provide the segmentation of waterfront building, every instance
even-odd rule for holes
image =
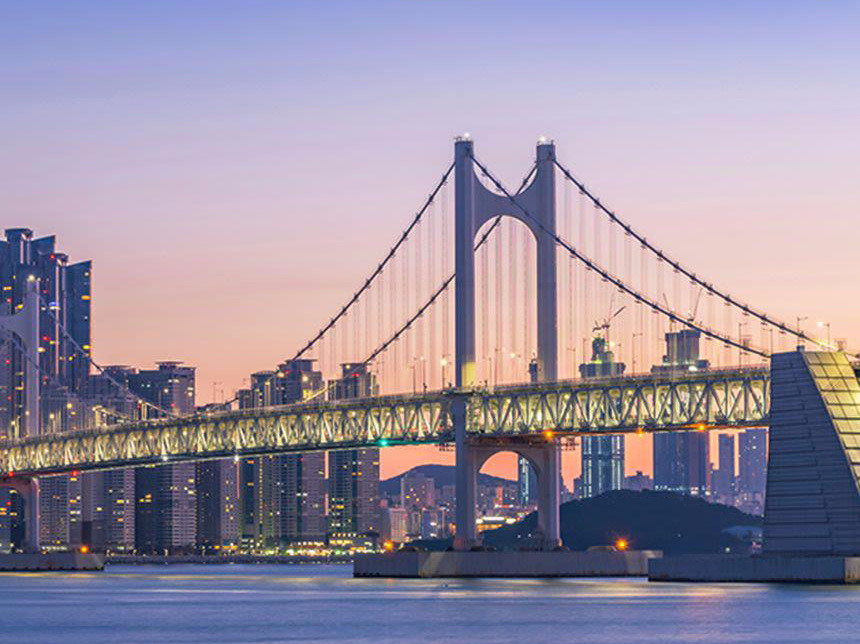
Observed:
[[[241,545],[244,549],[261,550],[286,547],[298,543],[311,543],[324,540],[326,532],[326,518],[325,452],[311,452],[299,454],[271,455],[242,459],[239,469],[239,529]],[[312,360],[302,359],[283,362],[277,370],[252,373],[250,389],[238,392],[240,408],[290,404],[310,399],[321,394],[324,388],[322,374],[315,368]]]
[[[238,480],[238,464],[231,459],[213,460],[196,462],[195,480],[196,484],[196,548],[203,553],[211,553],[225,550],[230,551],[238,547],[238,495],[239,491]]]
[[[135,475],[135,524],[136,530],[135,547],[140,552],[188,551],[196,546],[197,511],[196,494],[196,467],[194,463],[178,463],[137,468]],[[196,371],[194,367],[181,366],[181,361],[161,361],[154,370],[142,370],[128,374],[128,386],[134,393],[167,412],[177,415],[191,414],[195,409]]]
[[[325,451],[297,454],[289,454],[276,457],[278,469],[276,473],[279,495],[277,501],[279,539],[282,546],[294,544],[324,542],[326,534],[326,496]],[[276,395],[281,404],[289,404],[311,399],[321,395],[324,389],[322,373],[314,368],[314,362],[309,359],[287,361],[279,365],[276,383]]]
[[[279,523],[277,515],[279,492],[278,473],[280,469],[280,456],[262,455],[255,457],[241,459],[239,468],[240,504],[239,523],[240,545],[246,551],[260,552],[275,548],[279,542],[280,536],[278,531]],[[240,392],[240,408],[254,408],[283,403],[276,397],[276,385],[277,373],[272,369],[251,374],[251,386],[247,393]]]
[[[0,315],[11,315],[23,308],[26,285],[29,280],[37,280],[41,304],[39,314],[39,372],[41,433],[65,432],[85,428],[89,416],[88,407],[80,397],[86,386],[91,348],[91,262],[69,263],[69,257],[57,249],[55,236],[35,238],[32,230],[25,228],[7,228],[0,243]],[[45,478],[44,501],[40,502],[40,537],[47,548],[68,548],[81,542],[81,514],[80,477],[60,476]],[[22,339],[2,334],[0,338],[0,438],[15,438],[21,436],[27,392],[25,373],[26,367]]]
[[[353,533],[360,534],[379,531],[379,451],[377,447],[353,450],[329,451],[328,471],[329,477],[329,505],[328,524],[329,534]],[[329,395],[331,400],[340,400],[378,395],[379,389],[375,375],[362,363],[344,363],[342,367],[342,377],[329,383]]]
[[[23,500],[16,489],[8,487],[0,487],[0,553],[8,553],[20,549],[22,545],[24,525],[23,520]]]
[[[401,506],[409,510],[421,510],[435,506],[435,480],[419,472],[408,472],[401,477],[400,482],[401,487],[400,498]]]
[[[533,506],[537,504],[537,492],[538,488],[536,472],[527,459],[518,455],[517,464],[517,475],[518,499],[520,506],[525,507]]]
[[[70,263],[67,255],[57,250],[55,235],[35,239],[32,230],[25,228],[10,228],[5,230],[5,239],[0,241],[0,291],[3,307],[0,313],[11,314],[22,308],[26,283],[31,277],[39,281],[39,292],[43,302],[39,316],[40,334],[39,359],[43,382],[42,387],[66,387],[77,392],[85,388],[89,365],[87,359],[91,352],[91,300],[92,266],[90,261]]]
[[[754,514],[762,514],[764,509],[767,457],[767,429],[759,428],[746,430],[740,433],[738,437],[738,451],[737,506],[744,511]]]
[[[81,473],[75,472],[65,475],[44,476],[40,478],[39,514],[40,512],[40,544],[48,550],[65,550],[79,547],[82,542],[82,500]]]
[[[326,538],[326,502],[325,452],[311,452],[281,457],[280,472],[280,495],[279,524],[281,543],[287,545],[298,543],[324,543]]]
[[[135,468],[126,468],[119,470],[82,473],[82,541],[95,551],[130,552],[134,550],[135,510]],[[105,366],[101,373],[90,374],[87,380],[85,395],[91,411],[90,422],[97,425],[113,422],[118,419],[138,419],[142,417],[142,406],[128,390],[128,378],[137,371],[126,365]]]
[[[682,432],[659,432],[654,434],[653,464],[654,470],[654,489],[669,491],[696,496],[706,497],[708,493],[708,476],[710,464],[708,434],[704,431],[686,431]]]
[[[708,480],[710,465],[709,439],[706,432],[696,431],[684,432],[658,432],[653,435],[653,454],[654,488],[690,495],[706,497],[709,491]],[[651,368],[652,373],[664,374],[681,373],[709,369],[709,361],[699,358],[700,340],[700,332],[692,329],[684,329],[680,331],[665,333],[666,353],[663,357],[662,364]]]
[[[447,522],[448,516],[447,509],[442,506],[437,508],[425,508],[421,513],[421,522],[420,537],[423,539],[439,539],[449,537]]]
[[[624,455],[625,439],[620,435],[608,436],[584,436],[581,443],[582,447],[581,457],[583,484],[582,498],[596,497],[607,491],[622,489],[624,482]],[[592,339],[592,356],[590,361],[579,365],[580,376],[584,379],[617,377],[623,375],[626,364],[615,361],[611,343],[603,336],[597,336]]]
[[[103,546],[106,551],[115,552],[132,552],[135,545],[135,470],[131,468],[115,470],[110,470],[100,473],[101,480],[102,498]]]
[[[538,501],[538,490],[537,475],[535,469],[527,459],[521,456],[517,456],[517,472],[518,502],[521,507],[527,507],[536,506]],[[528,364],[529,381],[533,383],[537,382],[538,378],[538,365],[536,360],[532,359]]]
[[[735,500],[735,438],[733,434],[721,434],[718,438],[718,467],[713,471],[712,480],[712,499],[722,504],[733,505]]]
[[[651,368],[651,373],[667,374],[700,371],[708,369],[710,365],[708,360],[700,358],[700,341],[701,333],[694,329],[681,329],[683,330],[665,333],[666,351],[660,365],[656,365]]]
[[[380,534],[383,540],[398,543],[406,541],[409,530],[409,511],[401,507],[389,507],[382,510],[382,517]]]

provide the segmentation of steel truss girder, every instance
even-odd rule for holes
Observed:
[[[769,407],[769,371],[765,368],[711,372],[671,377],[649,377],[621,378],[596,382],[578,381],[533,385],[502,389],[472,397],[470,401],[469,428],[470,433],[486,435],[532,434],[547,430],[559,433],[613,433],[709,427],[746,427],[766,424]]]
[[[514,387],[425,393],[197,415],[184,418],[108,426],[87,431],[0,442],[0,473],[44,474],[201,459],[283,452],[357,448],[402,444],[438,443],[452,441],[451,401],[456,397],[467,398],[467,432],[478,437],[528,436],[551,430],[558,433],[618,433],[710,427],[745,427],[766,425],[769,408],[769,369],[762,367],[679,375],[656,375],[595,381],[577,381],[532,384]]]

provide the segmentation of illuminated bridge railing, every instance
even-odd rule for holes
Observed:
[[[453,440],[451,413],[454,400],[465,400],[468,433],[476,436],[501,437],[538,434],[548,429],[560,433],[616,433],[697,428],[760,426],[766,424],[769,407],[769,370],[764,367],[684,374],[648,375],[614,379],[533,384],[484,390],[430,392],[337,402],[327,402],[197,415],[175,419],[116,425],[87,431],[0,442],[0,473],[41,474],[260,454],[395,445],[449,442]]]

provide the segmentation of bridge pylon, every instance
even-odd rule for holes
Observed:
[[[552,142],[539,141],[536,151],[536,165],[533,180],[516,195],[517,203],[536,220],[530,218],[508,198],[486,188],[475,172],[473,141],[463,136],[455,142],[455,350],[457,388],[468,389],[476,386],[475,237],[484,225],[499,216],[508,216],[519,220],[531,231],[537,247],[537,381],[553,381],[557,379],[557,292],[556,243],[552,236],[556,232],[555,147]],[[559,521],[560,486],[560,447],[556,439],[542,436],[538,439],[507,439],[484,443],[466,433],[468,407],[464,397],[454,402],[452,412],[456,442],[456,549],[467,550],[479,544],[476,528],[477,476],[481,466],[492,454],[502,451],[513,451],[530,461],[538,476],[538,523],[541,534],[541,546],[547,550],[561,545]]]

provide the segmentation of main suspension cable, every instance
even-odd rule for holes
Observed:
[[[23,357],[42,377],[46,381],[53,385],[54,391],[49,390],[46,395],[60,395],[67,393],[75,398],[78,403],[86,407],[91,403],[87,398],[60,382],[57,376],[47,371],[39,364],[38,360],[31,357],[24,344],[17,334],[12,331],[4,329],[0,329],[0,339],[4,339],[14,345]],[[105,415],[110,417],[128,421],[134,420],[121,413],[114,410],[103,408]],[[40,397],[45,395],[45,392],[40,392]]]
[[[361,367],[366,367],[390,347],[397,342],[406,331],[432,307],[451,285],[457,275],[453,271],[439,286],[414,314],[407,319],[394,333],[376,347],[362,362],[354,364],[351,369],[342,377],[347,378],[356,374]],[[475,251],[479,250],[502,221],[502,216],[497,216],[487,230],[483,233],[474,247]],[[333,385],[331,381],[327,386],[312,395],[308,400],[313,400],[327,393]]]
[[[71,342],[75,350],[85,358],[89,364],[96,368],[100,374],[106,378],[129,398],[168,417],[177,417],[177,414],[169,411],[151,402],[136,394],[129,389],[128,385],[117,380],[101,365],[94,360],[91,355],[71,334],[65,326],[58,318],[50,306],[41,293],[39,293],[39,299],[50,317],[57,325],[61,332],[67,340]]]
[[[361,286],[330,320],[287,361],[298,360],[321,340],[348,312],[351,308],[376,280],[409,237],[448,180],[456,164],[452,161],[441,178],[410,222],[383,259]],[[239,399],[238,391],[232,398],[219,404],[223,407],[227,407]],[[275,373],[266,380],[267,384],[275,379]]]
[[[730,295],[719,290],[711,283],[706,282],[652,244],[629,224],[609,209],[593,194],[563,165],[557,160],[553,160],[554,164],[561,172],[569,180],[602,212],[615,224],[620,226],[623,230],[660,259],[668,263],[673,269],[710,293],[717,296],[729,304],[767,324],[793,335],[802,340],[811,342],[823,348],[832,349],[827,344],[808,335],[799,329],[794,329],[787,324],[751,307],[737,300]]]
[[[716,331],[694,324],[628,286],[599,266],[549,229],[526,209],[519,202],[489,171],[474,155],[469,155],[482,172],[504,196],[543,232],[564,248],[575,258],[639,302],[648,306],[653,310],[662,314],[670,319],[741,350],[756,354],[764,358],[769,358],[769,353],[740,343]]]

